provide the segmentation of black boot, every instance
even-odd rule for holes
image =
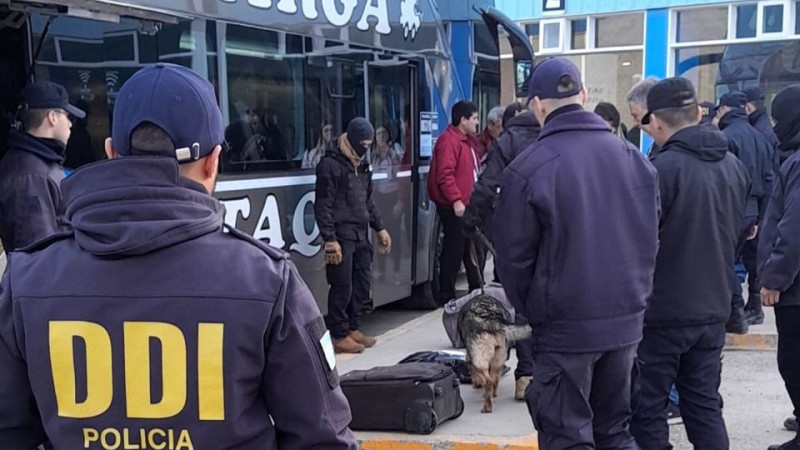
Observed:
[[[800,450],[800,437],[796,437],[789,441],[779,445],[773,445],[768,447],[768,450]]]
[[[745,314],[748,325],[759,325],[764,323],[764,314],[759,293],[750,293],[748,296],[748,301],[745,307]]]
[[[731,312],[729,320],[726,325],[726,331],[730,333],[743,335],[748,333],[748,324],[745,317],[744,306],[733,306]]]
[[[794,417],[790,417],[785,420],[784,425],[785,429],[796,432],[800,431],[800,427],[798,427],[798,423],[796,418]]]

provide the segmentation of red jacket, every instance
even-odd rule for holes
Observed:
[[[460,200],[467,206],[473,191],[479,165],[478,158],[469,138],[456,127],[449,125],[445,132],[437,139],[433,153],[429,176],[427,182],[427,191],[430,199],[440,207],[452,208],[454,202]]]

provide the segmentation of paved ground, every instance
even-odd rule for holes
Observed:
[[[778,373],[774,351],[746,351],[731,349],[725,351],[721,391],[725,401],[725,415],[731,440],[731,450],[765,449],[768,445],[782,442],[792,437],[789,432],[782,430],[782,422],[792,410]],[[462,417],[454,421],[445,423],[432,435],[419,437],[397,434],[375,433],[359,433],[359,437],[368,444],[387,440],[408,441],[431,444],[432,448],[451,448],[449,443],[464,442],[495,444],[516,443],[517,447],[509,446],[497,448],[535,448],[534,431],[524,404],[513,400],[513,376],[509,374],[502,378],[495,411],[491,414],[480,414],[481,393],[468,386],[462,386],[462,395],[466,404],[466,411]],[[361,355],[338,357],[340,372],[393,364],[409,354],[421,350],[450,349],[449,344],[441,324],[441,311],[427,312],[408,312],[382,308],[366,319],[365,330],[386,330],[377,346]],[[682,424],[671,427],[675,449],[691,449]],[[513,353],[509,364],[514,368],[515,360]]]

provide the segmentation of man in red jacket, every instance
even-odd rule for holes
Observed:
[[[434,149],[427,186],[428,195],[435,204],[444,230],[444,239],[439,264],[439,303],[443,304],[455,297],[455,282],[462,259],[466,269],[470,290],[476,289],[481,285],[478,269],[467,250],[471,244],[463,232],[463,216],[474,188],[479,166],[478,156],[472,145],[478,125],[478,109],[472,102],[462,101],[453,105],[451,113],[451,124],[437,140]]]

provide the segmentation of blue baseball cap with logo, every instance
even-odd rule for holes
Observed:
[[[78,118],[84,118],[86,114],[80,109],[69,103],[68,95],[66,89],[61,85],[53,82],[45,81],[30,84],[24,87],[21,93],[22,101],[21,106],[23,110],[30,109],[61,109]]]
[[[528,100],[537,97],[542,100],[547,99],[561,99],[571,97],[579,94],[582,90],[581,75],[577,67],[570,61],[564,58],[553,57],[544,60],[535,67],[529,77],[528,86]],[[564,90],[559,90],[559,84],[563,77],[568,77],[572,80],[574,85],[572,89]]]
[[[171,138],[174,148],[164,150],[164,156],[175,157],[179,163],[194,161],[210,154],[217,145],[224,144],[224,129],[222,115],[217,103],[214,89],[210,82],[192,70],[182,66],[166,63],[158,63],[142,68],[123,84],[116,98],[112,131],[112,141],[114,150],[122,156],[130,156],[139,154],[131,145],[131,134],[140,124],[149,123],[161,129]],[[153,155],[152,150],[140,154]]]

